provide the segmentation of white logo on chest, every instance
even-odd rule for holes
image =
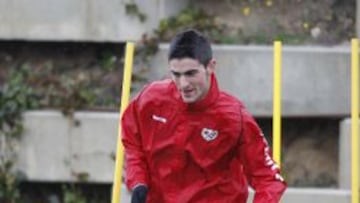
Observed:
[[[208,142],[213,140],[217,138],[218,134],[218,131],[207,128],[203,128],[201,132],[201,136],[202,136],[204,140],[208,141]]]
[[[158,116],[153,114],[152,117],[153,120],[158,121],[164,123],[168,122],[167,121],[167,119],[163,117]]]

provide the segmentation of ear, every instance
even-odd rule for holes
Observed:
[[[207,69],[211,72],[209,73],[214,73],[215,71],[216,65],[217,63],[215,59],[213,57],[209,62],[207,66]]]

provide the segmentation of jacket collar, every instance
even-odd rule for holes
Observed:
[[[200,100],[193,103],[184,103],[179,92],[176,87],[174,83],[173,82],[174,90],[174,95],[176,99],[180,104],[180,105],[183,110],[194,111],[198,111],[203,110],[210,106],[217,100],[219,95],[219,91],[218,84],[214,73],[211,74],[210,83],[210,87],[208,92],[205,97]]]

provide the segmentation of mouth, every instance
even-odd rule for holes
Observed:
[[[187,90],[182,90],[182,94],[186,97],[190,97],[192,95],[195,90],[193,89],[185,89]]]

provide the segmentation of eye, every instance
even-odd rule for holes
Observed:
[[[181,74],[179,72],[171,71],[171,73],[174,77],[179,78]]]
[[[192,77],[196,75],[198,72],[198,70],[191,70],[184,73],[184,75],[188,77]]]

